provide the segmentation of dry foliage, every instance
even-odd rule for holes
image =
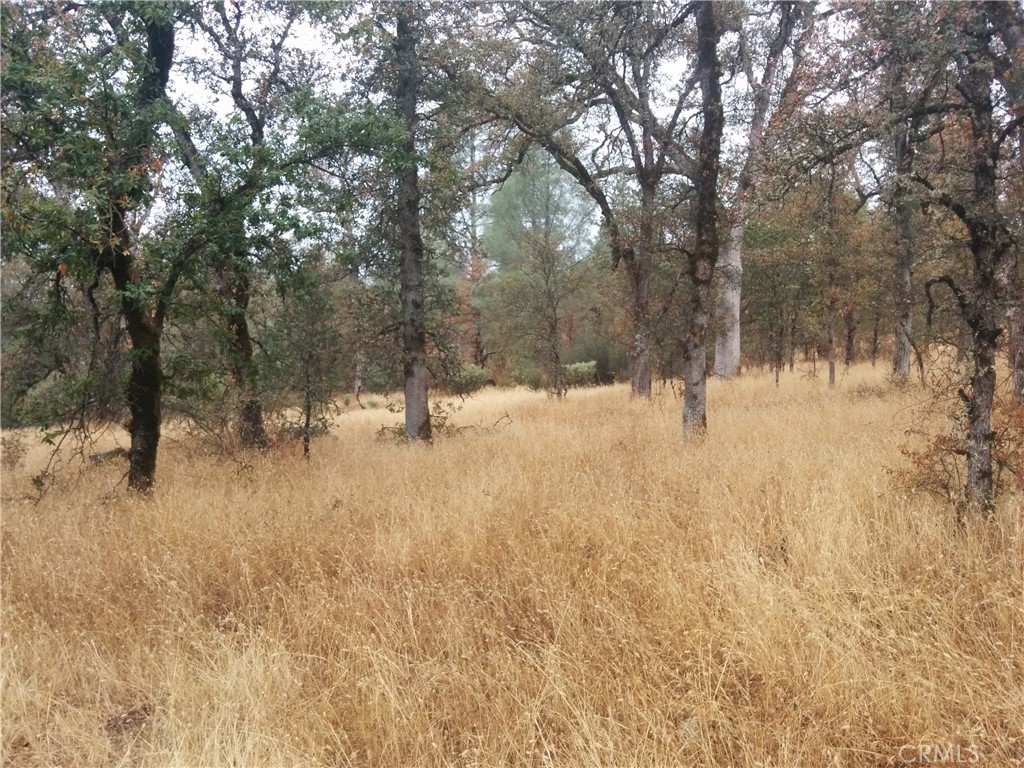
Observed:
[[[501,430],[473,430],[426,448],[375,440],[382,413],[348,412],[307,463],[290,448],[255,458],[253,471],[239,474],[228,459],[201,456],[168,439],[152,500],[106,496],[119,469],[93,466],[73,489],[57,487],[36,506],[20,500],[43,453],[34,448],[21,470],[4,474],[2,762],[10,766],[899,766],[903,745],[974,746],[982,765],[1009,766],[1024,758],[1024,685],[1021,496],[1005,497],[991,524],[958,528],[948,508],[931,497],[896,489],[886,468],[896,465],[918,391],[864,390],[885,385],[869,369],[854,369],[835,393],[805,376],[757,377],[710,385],[711,432],[702,446],[680,443],[679,404],[668,390],[652,403],[630,401],[625,387],[574,392],[562,403],[536,393],[491,391],[467,403],[460,419],[487,424],[506,413],[512,424]]]
[[[965,499],[965,484],[967,475],[968,425],[965,411],[967,376],[962,365],[946,350],[932,356],[928,368],[930,373],[927,398],[923,398],[916,406],[916,416],[906,432],[910,438],[902,450],[907,460],[897,473],[900,485],[912,491],[924,491],[932,493],[958,510],[963,510]],[[993,482],[997,495],[1024,491],[1024,404],[1012,394],[1012,379],[1009,373],[1001,371],[992,414],[993,452]],[[945,418],[932,418],[943,413]]]

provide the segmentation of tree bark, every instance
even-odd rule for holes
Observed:
[[[401,257],[401,281],[400,294],[403,346],[403,367],[405,402],[405,430],[407,439],[429,443],[432,438],[428,394],[429,372],[427,366],[424,296],[425,255],[420,226],[420,193],[418,183],[418,160],[416,152],[417,109],[421,76],[417,48],[419,36],[416,3],[399,3],[394,6],[397,26],[395,45],[397,68],[395,99],[398,116],[406,133],[402,149],[402,159],[397,176],[397,195],[398,234]]]
[[[650,287],[651,271],[649,261],[642,259],[632,259],[626,263],[627,277],[630,286],[632,298],[631,317],[633,335],[628,349],[631,377],[631,392],[633,396],[649,398],[651,394],[652,378],[652,335],[650,325]]]
[[[251,292],[249,277],[244,267],[237,267],[245,258],[244,254],[234,254],[221,269],[221,296],[227,304],[228,345],[232,379],[239,397],[237,434],[243,449],[265,449],[269,443],[264,425],[262,403],[255,385],[254,376],[254,349],[247,318],[247,313]]]
[[[1013,377],[1013,388],[1014,396],[1019,400],[1024,399],[1024,306],[1012,306],[1007,312],[1008,328],[1008,350],[1010,366]]]
[[[994,434],[991,427],[996,381],[995,358],[1000,330],[997,324],[997,307],[1001,297],[1000,268],[1012,242],[1000,214],[997,167],[999,156],[998,127],[995,121],[992,88],[995,77],[992,65],[984,56],[985,6],[973,6],[975,39],[969,39],[965,48],[959,89],[970,106],[972,149],[973,187],[969,210],[954,202],[970,232],[970,248],[973,260],[971,296],[959,304],[971,330],[972,365],[969,394],[966,398],[968,425],[967,475],[965,497],[968,510],[987,518],[994,510],[993,457]]]
[[[828,384],[829,388],[834,388],[836,383],[836,345],[836,298],[830,297],[827,304],[827,325],[828,347]],[[830,292],[835,289],[830,286]]]
[[[719,278],[719,296],[716,309],[718,328],[715,346],[714,375],[728,379],[740,374],[741,356],[741,328],[740,319],[742,292],[742,243],[746,227],[747,205],[744,199],[738,202],[734,214],[737,218],[730,229],[729,238],[717,267]]]
[[[844,343],[844,366],[849,367],[855,362],[856,354],[856,345],[855,341],[856,329],[856,317],[852,308],[845,312],[843,317],[844,321],[845,336]]]
[[[129,380],[127,388],[130,439],[128,484],[129,490],[146,493],[154,486],[162,416],[161,407],[162,389],[161,340],[165,306],[159,306],[154,313],[147,305],[145,295],[137,289],[131,231],[127,223],[128,202],[137,203],[143,199],[147,182],[146,174],[137,174],[137,169],[144,167],[155,131],[155,122],[148,112],[153,105],[164,97],[173,60],[174,44],[173,22],[147,21],[147,56],[139,89],[136,122],[131,126],[127,148],[117,160],[119,173],[130,174],[133,180],[129,193],[106,201],[106,210],[102,213],[110,240],[95,254],[98,271],[109,269],[117,292],[121,311],[131,343]]]
[[[128,427],[130,438],[128,485],[130,490],[146,493],[154,486],[161,421],[162,374],[160,353],[161,341],[161,328],[154,320],[137,291],[132,291],[134,284],[130,234],[123,209],[114,208],[110,229],[118,238],[116,245],[108,246],[101,258],[109,266],[119,298],[121,315],[124,319],[131,345],[129,356],[129,379],[127,387],[127,400],[129,411]]]
[[[741,365],[741,346],[742,250],[750,199],[754,190],[755,168],[758,163],[774,91],[783,54],[792,39],[797,24],[806,11],[799,3],[787,3],[779,5],[780,19],[779,28],[769,47],[764,70],[760,81],[755,81],[747,45],[741,45],[742,64],[747,78],[754,91],[752,119],[747,133],[747,151],[737,184],[737,196],[727,244],[716,267],[719,275],[719,296],[716,309],[717,331],[715,346],[714,375],[726,378],[738,376]],[[783,92],[791,90],[799,67],[805,37],[800,36],[794,47],[793,68]],[[806,32],[809,19],[804,19]]]
[[[879,345],[880,323],[880,314],[876,309],[872,325],[872,331],[870,353],[872,369],[876,367]]]
[[[994,439],[991,422],[996,383],[995,359],[996,341],[999,331],[995,324],[994,311],[980,309],[977,316],[978,327],[974,330],[972,347],[973,369],[970,382],[971,388],[970,394],[965,397],[968,420],[967,476],[965,494],[967,509],[987,517],[994,509],[994,495],[992,459]]]
[[[907,179],[911,171],[913,156],[908,130],[901,130],[895,141],[896,188],[893,202],[896,234],[894,288],[896,322],[892,373],[894,378],[905,380],[909,377],[912,347],[912,282],[913,248],[911,223],[912,211],[908,198]]]
[[[700,3],[696,10],[697,32],[697,72],[702,94],[702,130],[699,146],[699,177],[695,185],[694,218],[695,246],[687,260],[691,286],[689,327],[683,344],[684,398],[682,425],[684,439],[698,438],[706,433],[707,332],[712,309],[711,282],[719,250],[718,223],[718,182],[721,140],[724,127],[724,115],[721,90],[721,73],[717,47],[721,34],[715,18],[714,3]]]

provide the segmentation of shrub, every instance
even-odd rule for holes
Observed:
[[[524,385],[535,391],[542,389],[544,386],[544,377],[542,372],[535,368],[518,368],[513,371],[512,376],[513,381],[518,385]]]
[[[488,370],[481,366],[471,364],[462,367],[448,375],[446,382],[447,388],[450,394],[464,396],[472,394],[485,386],[491,378]]]
[[[574,388],[595,386],[598,380],[597,361],[588,361],[569,364],[563,367],[566,383],[569,388]]]

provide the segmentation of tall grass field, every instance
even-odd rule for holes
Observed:
[[[47,448],[33,444],[19,461],[5,461],[2,490],[2,764],[21,767],[480,766],[888,766],[962,763],[1007,768],[1024,762],[1024,503],[1020,493],[1003,497],[991,522],[958,525],[950,507],[905,478],[907,431],[922,424],[922,390],[889,386],[881,369],[851,368],[834,390],[806,374],[762,375],[709,384],[709,435],[701,444],[681,442],[681,399],[668,387],[648,402],[632,400],[624,386],[572,391],[562,403],[535,392],[490,390],[467,401],[448,425],[474,427],[439,437],[431,447],[405,445],[376,433],[400,418],[382,408],[346,412],[305,462],[295,445],[244,460],[210,454],[169,425],[162,446],[153,498],[135,499],[118,482],[125,468],[114,461],[65,473],[38,503],[31,479],[46,464]]]

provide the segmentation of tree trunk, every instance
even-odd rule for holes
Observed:
[[[1008,348],[1010,367],[1013,378],[1013,388],[1014,396],[1019,400],[1024,398],[1024,306],[1014,306],[1007,311],[1008,329]]]
[[[994,436],[991,426],[991,417],[994,401],[996,382],[995,358],[997,333],[994,313],[990,307],[978,311],[978,326],[973,335],[973,371],[971,377],[971,393],[965,396],[968,420],[967,476],[965,494],[967,509],[986,517],[992,512],[994,505],[994,495],[992,457]]]
[[[741,328],[740,319],[742,288],[742,245],[745,229],[745,220],[748,208],[745,196],[737,204],[734,214],[737,218],[730,229],[729,239],[717,267],[719,278],[719,296],[716,309],[718,328],[715,346],[714,374],[719,377],[730,378],[740,374],[741,344]]]
[[[698,299],[704,306],[704,310],[691,312],[691,321],[694,325],[683,346],[683,358],[684,399],[682,419],[682,428],[684,439],[699,438],[706,434],[707,426],[706,405],[707,361],[706,344],[707,330],[710,317],[711,297],[710,285],[705,285],[694,291],[693,298],[700,294],[704,296]]]
[[[302,432],[303,452],[304,459],[309,460],[310,456],[310,452],[313,406],[313,386],[309,372],[310,361],[305,361],[306,373],[304,384],[303,419],[303,428]]]
[[[856,318],[853,310],[849,309],[844,314],[844,328],[845,332],[844,347],[844,366],[849,367],[855,362],[856,354],[855,333],[856,335]]]
[[[132,343],[130,373],[127,398],[130,416],[129,428],[131,443],[129,459],[128,488],[134,491],[149,492],[154,484],[161,423],[161,401],[162,381],[160,351],[160,336],[139,323],[136,314],[128,310],[125,315]]]
[[[971,329],[972,370],[969,395],[965,397],[968,417],[968,447],[965,497],[967,509],[987,518],[994,510],[993,459],[994,434],[991,427],[996,381],[995,359],[999,333],[996,314],[1002,292],[999,276],[1002,264],[1012,245],[1011,237],[1000,214],[997,166],[999,155],[998,127],[995,122],[992,96],[994,75],[991,63],[971,45],[967,45],[958,89],[970,106],[973,185],[969,209],[956,202],[954,210],[968,226],[973,264],[971,295],[966,300],[958,290],[961,310]],[[987,35],[985,5],[971,6],[977,17],[974,28],[979,38]]]
[[[117,233],[118,243],[107,248],[102,258],[109,266],[120,301],[120,309],[131,342],[129,382],[127,388],[127,399],[130,417],[128,424],[130,439],[128,485],[130,490],[146,493],[152,489],[154,483],[161,423],[162,370],[160,353],[161,329],[147,311],[144,301],[133,288],[131,243],[123,209],[115,209],[111,217],[111,231]]]
[[[834,389],[836,382],[836,349],[837,345],[836,322],[836,298],[829,298],[827,305],[828,366],[828,386]],[[830,292],[835,289],[830,287]]]
[[[739,375],[741,366],[741,340],[742,250],[750,197],[754,190],[755,168],[759,160],[780,66],[786,49],[790,49],[793,59],[793,67],[788,81],[782,89],[784,95],[793,88],[799,68],[797,62],[802,58],[803,42],[802,37],[790,45],[799,21],[810,22],[804,15],[806,10],[796,3],[786,3],[779,6],[780,21],[777,33],[770,41],[764,69],[759,82],[754,81],[749,47],[741,44],[741,57],[749,85],[754,89],[753,108],[747,136],[747,152],[738,178],[736,203],[728,241],[717,267],[719,275],[719,297],[716,309],[717,333],[715,348],[714,375],[729,378]]]
[[[156,311],[151,312],[146,304],[145,292],[138,290],[138,280],[134,272],[134,256],[130,230],[127,220],[127,202],[142,200],[147,178],[135,172],[147,156],[155,131],[148,108],[164,97],[174,53],[174,27],[172,22],[150,21],[146,25],[148,42],[147,57],[139,90],[138,108],[143,117],[130,127],[130,139],[125,152],[118,160],[131,174],[134,180],[129,193],[107,201],[103,215],[110,241],[97,252],[97,265],[100,270],[109,269],[117,292],[120,308],[132,346],[127,397],[130,416],[129,426],[130,438],[128,486],[131,491],[149,493],[154,485],[162,417],[161,408],[162,387],[161,340],[167,297],[161,293]]]
[[[626,265],[628,278],[633,300],[631,311],[631,318],[633,335],[629,349],[629,358],[631,377],[631,392],[633,396],[647,398],[651,397],[653,344],[650,322],[649,298],[651,273],[649,263],[642,258],[630,260]]]
[[[785,317],[779,317],[776,325],[773,354],[772,353],[775,383],[777,387],[780,385],[781,372],[785,364]]]
[[[896,322],[892,372],[895,379],[905,379],[909,377],[912,347],[912,279],[913,249],[911,223],[912,211],[908,198],[906,177],[911,171],[913,156],[908,131],[901,131],[896,140],[895,162],[897,175],[894,203],[895,227],[896,234],[894,288]]]
[[[795,361],[797,345],[797,316],[795,311],[790,318],[789,339],[789,357],[788,362],[789,372],[793,373],[795,369]]]
[[[234,254],[232,261],[221,270],[221,295],[227,304],[229,357],[233,382],[239,398],[237,433],[243,449],[265,449],[269,443],[264,425],[262,405],[254,380],[253,344],[247,320],[247,311],[250,299],[250,287],[249,278],[238,260],[245,258],[244,254]]]
[[[711,282],[719,250],[718,225],[718,181],[721,140],[724,127],[724,115],[721,90],[721,75],[717,46],[721,33],[715,18],[714,3],[700,3],[696,9],[697,32],[697,69],[702,95],[702,131],[699,147],[700,178],[696,185],[693,213],[694,219],[695,246],[688,260],[691,291],[689,326],[683,346],[684,400],[682,427],[684,439],[701,438],[706,432],[707,332],[712,309]]]
[[[877,360],[879,344],[880,322],[880,315],[876,310],[872,326],[871,349],[871,367],[875,369]]]
[[[416,3],[399,3],[394,6],[397,24],[395,46],[398,67],[395,93],[398,115],[406,133],[403,148],[403,161],[399,167],[396,190],[399,240],[401,256],[401,282],[400,295],[403,337],[403,365],[405,404],[405,431],[408,439],[429,442],[432,436],[429,407],[424,298],[425,255],[420,226],[420,193],[418,185],[418,162],[416,152],[417,108],[420,84],[420,66],[417,52],[418,36]]]

